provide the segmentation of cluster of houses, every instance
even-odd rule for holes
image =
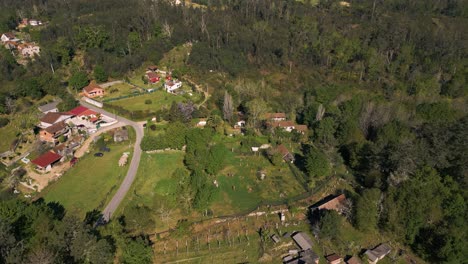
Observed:
[[[158,67],[153,65],[154,66],[151,66],[147,67],[147,71],[145,73],[144,78],[151,84],[155,84],[159,82],[162,79],[161,74],[165,75],[166,77],[165,76],[164,90],[170,93],[176,93],[176,90],[182,87],[182,82],[176,79],[174,80],[171,75],[164,71],[159,70]]]
[[[267,128],[273,128],[271,129],[280,128],[287,132],[291,132],[294,130],[302,134],[306,133],[308,129],[306,125],[300,125],[295,123],[294,121],[289,120],[288,121],[285,113],[280,112],[278,113],[269,113],[265,114],[264,118],[266,121],[265,123]]]
[[[312,246],[313,244],[311,238],[306,233],[300,232],[296,232],[291,237],[300,250],[290,250],[283,258],[283,263],[290,264],[297,264],[302,263],[315,264],[319,264],[319,257],[316,253],[312,251]],[[340,213],[344,211],[347,206],[346,203],[346,196],[343,194],[335,196],[329,196],[309,208],[313,213],[322,210],[334,210]],[[372,249],[365,250],[364,256],[369,264],[375,264],[381,260],[391,252],[391,248],[383,242]],[[356,256],[349,256],[346,258],[334,253],[324,256],[328,264],[340,264],[344,263],[351,264],[362,264],[361,259]]]
[[[27,42],[17,38],[15,34],[11,32],[7,32],[2,34],[1,37],[2,44],[4,47],[12,52],[16,52],[23,58],[32,58],[36,55],[39,55],[40,51],[40,47],[34,43],[32,42]]]
[[[43,22],[41,20],[33,19],[23,18],[19,24],[18,27],[18,29],[22,29],[28,26],[30,26],[34,27],[43,25]]]
[[[55,164],[68,158],[73,157],[75,150],[81,146],[87,135],[96,132],[97,128],[113,124],[117,121],[83,106],[79,106],[67,112],[59,112],[57,106],[60,101],[54,101],[38,108],[43,114],[37,127],[39,128],[39,140],[53,148],[48,152],[33,160],[32,163],[36,165],[36,169],[42,172],[50,171]]]
[[[284,255],[283,259],[283,263],[288,264],[318,264],[320,259],[319,255],[312,250],[313,242],[309,235],[303,232],[295,232],[292,235],[287,233],[282,237],[290,237],[295,243],[298,249],[290,249],[287,254]],[[310,208],[312,211],[329,210],[335,210],[339,212],[342,212],[345,206],[346,196],[342,194],[337,196],[329,196],[324,199]],[[391,248],[387,244],[383,243],[375,247],[376,248],[366,250],[363,257],[366,257],[367,263],[376,264],[391,252]],[[359,264],[363,263],[359,257],[353,256],[343,257],[335,253],[324,256],[328,264]],[[276,234],[271,237],[274,243],[278,243],[280,240]]]

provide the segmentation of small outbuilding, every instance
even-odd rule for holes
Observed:
[[[292,238],[297,245],[302,249],[300,250],[308,250],[312,248],[312,243],[313,245],[311,238],[306,234],[302,232],[298,232],[292,236]]]
[[[369,263],[374,264],[375,264],[382,259],[387,255],[390,253],[391,249],[387,244],[380,244],[380,245],[371,250],[367,250],[364,254],[368,257]]]
[[[46,153],[33,160],[32,163],[36,165],[36,169],[42,172],[47,172],[51,170],[53,166],[54,165],[59,162],[62,158],[63,157],[51,151],[50,151]]]

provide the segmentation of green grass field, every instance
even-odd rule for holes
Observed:
[[[120,83],[107,87],[106,90],[106,94],[103,98],[103,99],[107,99],[134,94],[136,92],[142,92],[142,90],[138,88],[136,88],[129,84],[125,83]]]
[[[0,128],[0,135],[2,136],[2,140],[0,140],[0,152],[8,151],[12,143],[15,139],[18,131],[11,125],[10,124],[2,128]]]
[[[163,197],[167,195],[167,190],[176,183],[171,178],[174,171],[178,168],[185,168],[183,162],[184,156],[184,152],[165,152],[152,154],[143,153],[140,162],[140,166],[135,181],[118,210],[120,214],[124,212],[126,207],[143,204],[153,209],[155,197]]]
[[[169,109],[173,101],[180,102],[185,100],[185,97],[173,95],[163,91],[159,90],[154,92],[139,96],[120,100],[112,102],[109,104],[121,106],[128,110],[133,111],[141,110],[155,111],[165,108]],[[151,100],[153,102],[150,104],[144,104],[147,99]]]
[[[96,209],[102,210],[106,204],[117,190],[121,182],[124,178],[127,172],[129,164],[123,167],[118,167],[118,161],[124,152],[133,152],[133,146],[129,146],[129,142],[124,142],[119,144],[107,144],[111,150],[109,153],[105,152],[103,157],[94,157],[94,154],[97,150],[92,151],[79,160],[77,164],[68,171],[56,182],[48,186],[41,194],[47,202],[51,202],[56,201],[62,204],[67,211],[74,213],[80,216],[84,216],[86,212]],[[130,155],[129,161],[132,159]]]

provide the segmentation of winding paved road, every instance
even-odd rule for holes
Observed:
[[[88,108],[93,110],[104,114],[108,116],[117,119],[121,123],[132,126],[135,130],[136,134],[136,140],[134,145],[134,149],[131,162],[128,170],[127,174],[122,183],[110,202],[107,205],[102,213],[103,217],[102,221],[107,222],[109,221],[112,215],[118,207],[121,202],[130,188],[136,176],[141,156],[141,152],[140,144],[144,134],[144,130],[142,124],[127,119],[116,115],[82,101],[80,101],[80,104]]]

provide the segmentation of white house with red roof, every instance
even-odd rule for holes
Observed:
[[[174,91],[178,89],[182,86],[182,82],[177,80],[167,80],[164,86],[166,91],[170,93],[174,93]]]
[[[102,97],[105,93],[104,89],[95,83],[91,82],[89,85],[83,88],[83,94],[87,97],[89,98]]]

